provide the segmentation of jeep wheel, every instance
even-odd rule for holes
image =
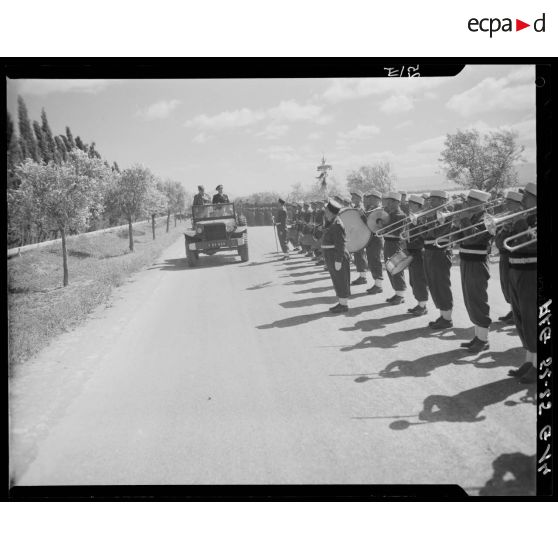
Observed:
[[[249,259],[249,254],[247,240],[247,236],[245,233],[243,236],[244,240],[244,244],[238,247],[238,253],[240,257],[242,262],[247,262]]]
[[[186,245],[186,254],[187,260],[189,267],[195,267],[197,264],[198,256],[199,258],[197,251],[191,250],[189,248],[187,243]]]

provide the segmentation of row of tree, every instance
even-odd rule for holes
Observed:
[[[123,220],[128,224],[130,252],[134,250],[133,222],[151,217],[153,236],[155,240],[155,217],[166,214],[166,229],[169,233],[171,216],[182,216],[189,201],[188,196],[180,182],[158,178],[145,166],[137,164],[121,171],[116,163],[110,164],[99,155],[93,142],[89,147],[78,138],[72,143],[70,130],[66,127],[66,141],[53,139],[44,108],[42,112],[42,126],[31,128],[23,100],[19,98],[19,137],[15,132],[12,121],[8,118],[8,228],[12,246],[25,244],[32,240],[39,242],[53,236],[61,238],[65,287],[69,283],[66,241],[68,235],[93,230],[117,224]]]

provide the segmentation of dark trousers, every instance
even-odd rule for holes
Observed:
[[[340,298],[348,298],[350,295],[350,266],[348,253],[345,253],[342,262],[341,271],[335,271],[335,251],[331,249],[325,249],[323,251],[326,264],[331,277],[336,295]]]
[[[451,278],[452,256],[451,250],[437,249],[431,249],[429,248],[424,250],[424,268],[427,285],[436,308],[442,311],[450,311],[453,307],[453,298],[451,288]]]
[[[366,254],[368,265],[374,280],[383,280],[383,273],[381,257],[383,246],[383,238],[373,235],[366,247]]]
[[[409,254],[414,257],[409,266],[409,282],[411,286],[414,298],[419,302],[428,300],[428,291],[424,267],[423,255],[424,251],[423,249],[418,249],[414,250],[408,250]]]
[[[283,253],[287,253],[288,251],[287,238],[287,232],[285,228],[281,226],[277,226],[277,228],[276,228],[279,241]]]
[[[397,240],[385,239],[384,250],[384,261],[388,262],[386,261],[393,255],[397,252],[402,248],[402,242]],[[404,276],[404,270],[394,275],[388,272],[387,274],[389,278],[392,288],[396,291],[402,291],[406,290],[406,284]]]
[[[354,262],[356,267],[357,272],[365,272],[367,268],[367,264],[365,250],[363,249],[356,252],[353,254],[354,258]]]
[[[499,267],[500,283],[503,294],[505,299],[507,303],[510,303],[509,284],[509,255],[506,253],[501,251],[500,254]]]
[[[488,261],[488,257],[482,260],[472,260],[464,259],[461,254],[460,268],[462,289],[464,301],[470,320],[474,325],[479,327],[488,328],[491,323],[487,289],[490,276]]]
[[[523,346],[526,350],[533,353],[537,353],[537,273],[536,269],[526,270],[515,268],[509,268],[509,292],[515,324]]]

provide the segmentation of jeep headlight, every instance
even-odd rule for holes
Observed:
[[[231,223],[232,224],[226,224],[226,232],[230,233],[234,231],[235,227],[235,225]]]
[[[197,234],[201,234],[203,231],[203,226],[199,225],[196,228],[196,232]]]

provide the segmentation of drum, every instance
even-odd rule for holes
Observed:
[[[387,270],[391,275],[395,275],[400,272],[407,268],[413,260],[413,256],[404,251],[405,250],[400,250],[397,252],[387,260],[385,265]]]
[[[371,237],[372,233],[371,231],[362,219],[362,215],[360,210],[355,208],[344,208],[339,211],[338,216],[345,226],[346,236],[346,244],[348,252],[356,252],[366,247]]]
[[[389,220],[389,216],[383,208],[379,207],[371,211],[370,212],[367,217],[367,226],[373,233],[385,226]]]

